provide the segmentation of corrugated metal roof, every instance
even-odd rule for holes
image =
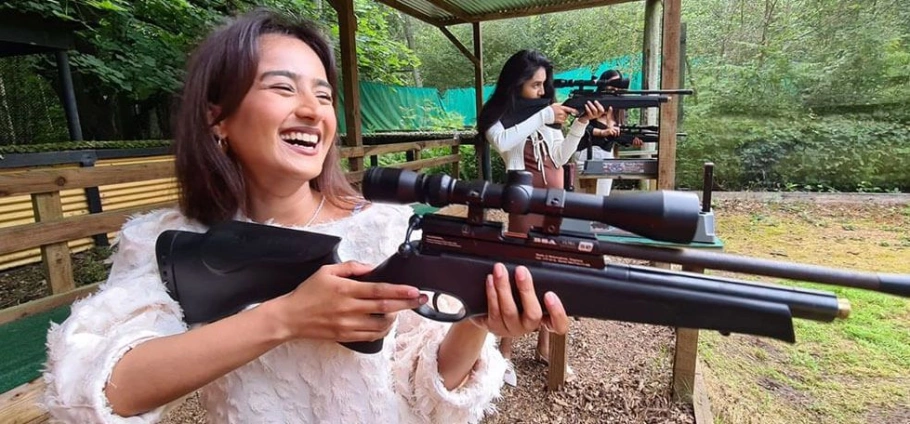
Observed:
[[[431,24],[442,26],[534,15],[609,5],[642,0],[376,0]]]

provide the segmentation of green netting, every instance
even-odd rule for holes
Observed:
[[[390,85],[372,82],[360,82],[362,129],[364,134],[398,131],[457,129],[459,125],[469,129],[476,124],[475,88],[471,87],[446,89],[444,93],[434,88],[422,88]],[[636,56],[624,56],[606,61],[594,68],[581,67],[556,73],[553,78],[564,79],[587,79],[598,76],[607,69],[618,69],[627,77],[631,79],[630,89],[639,89],[641,85],[641,59]],[[339,119],[339,128],[345,128],[343,97],[339,101],[338,115]],[[572,88],[557,89],[557,99],[561,101],[567,98]],[[484,102],[491,96],[494,85],[484,85]]]
[[[446,90],[442,96],[442,103],[448,113],[456,113],[463,117],[463,122],[466,127],[471,127],[475,125],[476,121],[475,88],[472,87],[468,88],[455,88]],[[494,85],[488,85],[483,87],[483,101],[488,100],[494,89]]]

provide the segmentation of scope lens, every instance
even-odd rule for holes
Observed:
[[[444,174],[421,174],[413,171],[401,169],[376,167],[365,171],[362,188],[364,197],[371,201],[404,204],[417,202],[429,204],[433,206],[446,206],[452,201],[451,197],[456,180]]]
[[[377,202],[394,203],[410,203],[418,201],[418,174],[414,172],[409,172],[405,170],[392,168],[375,167],[367,170],[364,175],[362,189],[364,197],[368,200]]]

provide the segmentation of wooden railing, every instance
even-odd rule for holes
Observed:
[[[96,290],[99,283],[76,287],[68,242],[93,235],[116,233],[130,215],[154,209],[176,205],[176,201],[150,203],[128,208],[64,217],[60,199],[60,191],[169,178],[174,177],[174,163],[170,161],[80,168],[54,168],[13,170],[0,174],[0,197],[29,195],[34,213],[35,223],[0,228],[0,256],[39,247],[50,294],[42,298],[0,310],[0,325],[68,304]],[[408,161],[388,166],[416,170],[443,165],[451,165],[451,174],[458,176],[460,140],[451,139],[341,148],[341,158],[367,158],[384,154],[406,152]],[[46,418],[33,402],[22,399],[35,399],[35,393],[45,386],[37,379],[0,396],[0,422],[43,422]],[[421,152],[428,148],[450,147],[451,154],[421,160]],[[348,181],[359,182],[365,171],[347,172]]]

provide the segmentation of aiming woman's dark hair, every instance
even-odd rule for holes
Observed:
[[[531,79],[538,69],[545,68],[546,78],[544,85],[544,97],[556,102],[555,89],[553,85],[553,68],[551,62],[539,52],[531,50],[521,50],[510,57],[504,65],[501,71],[494,91],[488,100],[483,106],[478,117],[478,134],[483,134],[515,106],[516,101],[520,98],[522,84]]]
[[[296,22],[269,11],[257,10],[240,17],[213,33],[201,43],[190,58],[175,122],[175,164],[178,183],[180,187],[180,208],[187,217],[208,225],[221,220],[231,219],[238,210],[247,212],[245,186],[239,163],[229,150],[225,152],[214,139],[212,127],[235,113],[254,81],[259,61],[259,38],[267,34],[282,34],[297,38],[313,49],[323,64],[328,81],[336,91],[337,75],[332,48],[312,23]],[[322,172],[310,183],[312,188],[321,192],[331,202],[341,207],[357,194],[347,181],[340,167],[336,140],[332,140],[324,162]],[[333,104],[338,97],[336,92],[332,96]]]
[[[608,80],[612,78],[617,77],[622,78],[622,76],[621,72],[615,69],[610,69],[605,71],[600,75],[599,80]]]

